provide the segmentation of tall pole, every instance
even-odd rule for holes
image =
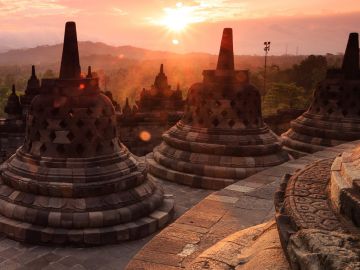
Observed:
[[[267,59],[268,53],[270,50],[270,44],[271,42],[269,41],[265,41],[267,42],[264,42],[265,59],[264,70],[264,95],[266,92],[266,84],[267,68]]]

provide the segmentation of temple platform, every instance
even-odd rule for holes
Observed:
[[[284,174],[291,174],[312,162],[328,158],[334,158],[345,150],[353,149],[360,141],[354,141],[318,152],[283,164],[261,172],[236,183],[214,193],[208,190],[194,188],[166,181],[159,182],[163,187],[166,194],[173,194],[175,201],[175,221],[159,233],[142,239],[115,245],[87,248],[64,247],[58,246],[43,246],[24,244],[8,239],[2,235],[0,241],[0,269],[125,269],[127,264],[127,269],[184,269],[200,259],[220,241],[226,241],[232,236],[236,236],[239,231],[272,220],[275,212],[273,205],[273,196]],[[206,255],[211,260],[219,260],[217,258]],[[237,256],[233,251],[231,256]]]

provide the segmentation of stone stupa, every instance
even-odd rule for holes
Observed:
[[[189,90],[183,117],[180,121],[163,135],[163,142],[148,156],[149,172],[152,177],[200,188],[213,189],[219,189],[267,168],[281,164],[289,159],[288,154],[284,151],[277,137],[263,122],[261,110],[261,99],[258,89],[249,83],[249,75],[247,70],[234,70],[234,59],[232,29],[226,28],[223,33],[218,61],[216,70],[205,70],[203,82],[194,84]]]
[[[328,70],[325,80],[320,83],[315,91],[312,103],[308,110],[295,120],[291,122],[291,127],[286,133],[282,134],[284,145],[289,152],[295,156],[301,156],[318,151],[322,150],[327,147],[338,145],[350,141],[360,139],[360,80],[359,57],[359,48],[358,33],[351,33],[348,42],[341,69],[332,69]]]
[[[66,244],[95,245],[112,243],[144,237],[165,226],[170,219],[173,211],[173,200],[164,195],[162,189],[147,178],[146,165],[134,158],[130,152],[121,143],[117,135],[115,110],[110,100],[100,92],[98,79],[90,77],[84,78],[81,74],[77,41],[76,26],[73,21],[66,24],[60,74],[59,79],[43,79],[39,94],[33,99],[28,113],[25,142],[10,159],[5,162],[2,167],[0,182],[0,231],[7,236],[16,240],[39,244]]]
[[[20,96],[20,100],[23,112],[25,118],[29,110],[29,108],[34,97],[39,94],[40,88],[40,81],[36,75],[35,65],[32,65],[32,71],[31,76],[28,80],[24,95]]]
[[[7,115],[7,118],[10,119],[17,119],[21,118],[22,110],[22,108],[20,102],[19,96],[16,94],[15,85],[12,85],[12,88],[11,93],[8,98],[4,110]]]

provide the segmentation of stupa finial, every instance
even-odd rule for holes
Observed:
[[[359,62],[359,37],[358,33],[350,33],[343,61],[342,68],[345,78],[350,79],[355,79],[360,77]]]
[[[32,75],[30,76],[35,77],[36,77],[35,65],[32,65]]]
[[[161,64],[160,69],[160,73],[163,74],[164,72],[164,68],[163,64]]]
[[[234,61],[233,40],[233,35],[232,28],[224,28],[221,43],[217,66],[217,70],[234,70]]]
[[[92,73],[91,66],[88,66],[88,72],[86,78],[90,79],[91,77],[92,79]]]
[[[76,26],[75,22],[67,22],[65,26],[64,42],[63,47],[61,66],[60,73],[60,79],[79,79],[81,76],[81,71],[79,57],[78,44],[77,39]]]

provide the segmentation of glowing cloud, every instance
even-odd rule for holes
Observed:
[[[15,0],[17,1],[11,0],[0,0],[0,16],[4,16],[21,12],[26,11],[25,16],[30,17],[49,15],[62,14],[69,12],[67,7],[61,4],[56,0]]]
[[[159,19],[154,19],[150,18],[151,22],[157,25],[160,25],[164,27],[173,32],[180,32],[184,30],[189,26],[193,24],[209,21],[220,21],[224,20],[233,19],[237,17],[241,12],[245,11],[246,4],[242,3],[237,3],[233,1],[219,0],[205,1],[195,0],[186,5],[181,2],[176,3],[175,7],[167,7],[163,8],[164,16]]]
[[[197,6],[185,6],[180,2],[177,3],[175,8],[171,8],[167,7],[163,9],[165,16],[159,20],[153,20],[154,23],[165,27],[171,31],[178,32],[182,31],[190,25],[196,23],[204,21],[202,17],[197,15],[196,12]]]

